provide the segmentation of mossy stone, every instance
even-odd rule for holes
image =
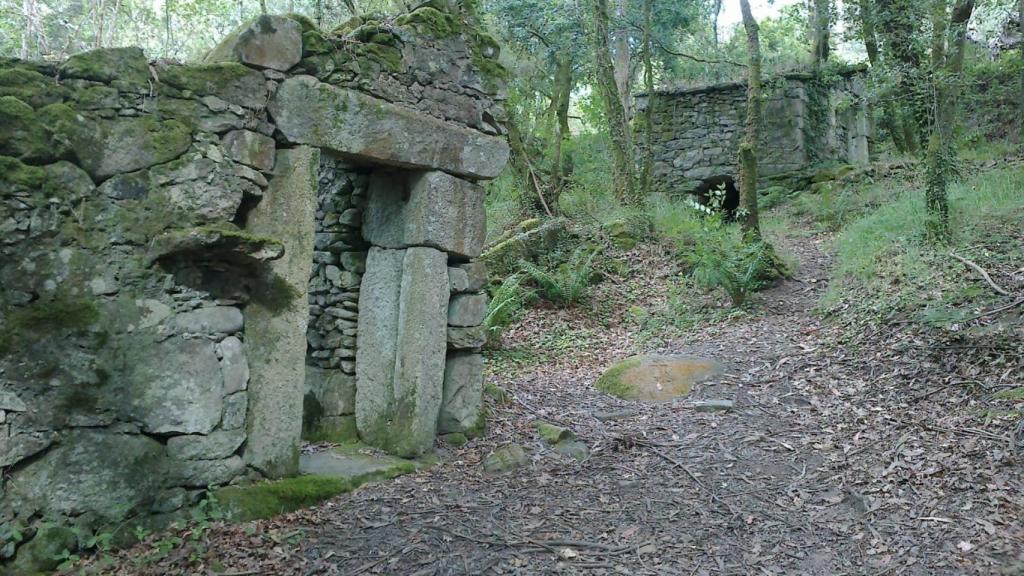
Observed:
[[[6,193],[18,190],[32,190],[37,189],[45,182],[46,174],[42,168],[25,164],[16,158],[5,156],[0,156],[0,193]]]
[[[19,548],[13,563],[14,573],[27,575],[54,570],[61,562],[60,557],[66,552],[74,552],[77,548],[77,536],[70,528],[59,526],[44,526],[39,529],[33,539]]]
[[[511,471],[529,464],[529,456],[523,447],[515,444],[510,444],[498,448],[483,459],[483,467],[486,472],[493,473],[502,473]]]
[[[432,7],[426,6],[417,9],[396,19],[396,25],[404,27],[410,27],[422,34],[441,39],[462,33],[462,27],[458,20],[451,14],[446,13]]]
[[[639,355],[630,357],[616,363],[606,370],[596,382],[596,387],[603,392],[625,399],[656,402],[663,401],[688,394],[694,384],[721,372],[721,366],[709,359],[654,355]]]
[[[229,514],[232,520],[243,521],[268,518],[313,505],[339,494],[353,490],[359,484],[347,479],[313,475],[302,476],[244,486],[234,486],[218,489],[212,495]]]
[[[293,20],[299,24],[303,33],[311,31],[315,31],[319,32],[319,28],[315,22],[305,15],[297,13],[288,13],[283,15],[283,17]]]
[[[9,67],[5,66],[0,67],[0,96],[13,96],[35,108],[39,108],[51,104],[63,101],[67,94],[66,88],[56,82],[54,78],[46,76],[35,70],[18,64],[14,64]]]
[[[324,54],[330,52],[334,47],[324,36],[319,30],[309,30],[302,33],[303,52],[303,56],[308,56],[318,54]]]
[[[549,445],[555,445],[563,441],[575,439],[575,435],[572,431],[566,428],[542,421],[536,421],[534,425],[543,441]]]
[[[76,78],[108,83],[117,80],[123,83],[140,85],[147,84],[150,78],[150,74],[148,62],[141,48],[133,47],[103,48],[75,54],[68,58],[60,67],[61,76],[67,78]]]
[[[267,91],[265,78],[261,73],[237,62],[217,62],[219,63],[185,65],[173,64],[163,66],[158,69],[160,81],[180,90],[189,90],[200,96],[212,95],[233,103],[249,108],[259,108],[265,105]]]

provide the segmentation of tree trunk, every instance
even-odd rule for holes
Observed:
[[[921,55],[914,42],[920,31],[920,16],[912,0],[877,0],[875,16],[886,52],[885,59],[886,71],[895,77],[895,93],[886,98],[892,109],[894,143],[899,140],[905,150],[915,155],[919,153],[924,136],[928,130],[928,121],[931,115],[925,102],[925,85],[920,73],[923,64]]]
[[[875,25],[874,7],[871,0],[860,0],[859,5],[861,21],[861,31],[869,63],[873,68],[879,64],[879,48]]]
[[[555,130],[552,155],[552,168],[551,189],[548,199],[548,206],[554,213],[558,212],[558,201],[566,181],[566,155],[563,149],[563,144],[570,136],[568,121],[568,115],[573,85],[572,63],[569,51],[563,51],[556,56],[556,67],[553,90],[553,105],[555,117]]]
[[[594,22],[593,36],[595,60],[595,78],[602,101],[609,132],[613,164],[613,189],[619,201],[628,204],[640,204],[642,199],[634,188],[634,169],[633,154],[630,130],[624,106],[616,82],[609,43],[608,0],[591,0]]]
[[[814,0],[811,18],[812,22],[811,31],[812,47],[811,45],[812,63],[815,70],[819,69],[828,59],[830,51],[831,5],[830,0]]]
[[[934,127],[930,135],[926,166],[927,174],[926,200],[928,233],[934,240],[945,240],[949,233],[949,212],[947,192],[948,184],[956,172],[956,154],[953,140],[966,40],[967,25],[974,8],[974,0],[958,0],[946,25],[945,0],[934,0],[942,7],[933,11],[933,28],[942,30],[942,36],[937,32],[933,35],[932,61],[935,68],[932,72],[934,103]]]
[[[30,39],[32,32],[32,6],[33,0],[23,0],[22,5],[22,15],[24,19],[24,23],[21,32],[21,41],[20,58],[24,60],[29,59],[29,51]]]
[[[746,114],[744,135],[740,145],[738,155],[740,187],[741,228],[745,242],[755,242],[760,240],[760,236],[757,199],[758,173],[758,147],[761,118],[761,100],[762,96],[761,77],[761,58],[759,36],[759,27],[751,12],[749,0],[740,0],[743,23],[747,38],[748,66]]]
[[[1018,30],[1020,37],[1020,44],[1019,44],[1021,63],[1020,82],[1020,92],[1018,100],[1020,111],[1018,118],[1018,137],[1021,154],[1024,155],[1024,0],[1019,0],[1018,11]]]
[[[715,0],[712,24],[713,40],[713,46],[717,49],[719,45],[719,21],[722,5],[722,0]]]
[[[626,121],[630,121],[633,115],[632,104],[632,96],[630,88],[631,68],[631,56],[629,42],[629,32],[627,20],[627,13],[629,5],[629,0],[616,0],[616,16],[614,30],[612,34],[613,42],[612,48],[613,62],[616,86],[624,109]]]
[[[654,160],[653,139],[653,118],[657,95],[655,94],[652,52],[654,47],[652,37],[652,16],[654,0],[644,0],[643,33],[643,69],[644,89],[647,95],[647,104],[643,117],[643,140],[641,171],[639,187],[644,198],[650,197],[652,189],[652,176]]]

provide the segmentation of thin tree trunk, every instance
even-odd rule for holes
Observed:
[[[819,69],[828,59],[830,51],[831,5],[830,0],[814,0],[811,17],[812,23],[812,44],[811,48],[812,60],[812,64],[815,70]]]
[[[740,206],[742,210],[741,227],[745,241],[750,242],[760,241],[760,236],[757,199],[758,171],[758,147],[761,118],[761,100],[762,96],[761,79],[761,59],[759,35],[759,27],[751,12],[749,0],[740,0],[743,23],[747,38],[748,66],[746,115],[744,135],[740,145],[738,157],[740,184]]]
[[[105,13],[105,4],[104,0],[99,0],[96,9],[96,33],[93,44],[94,44],[94,48],[103,48],[103,40],[106,14]]]
[[[869,63],[873,68],[879,64],[879,47],[875,25],[875,21],[874,8],[872,4],[872,0],[860,0],[859,5],[861,21],[861,31]]]
[[[933,26],[944,31],[944,36],[933,35],[932,62],[937,67],[933,70],[934,116],[934,127],[930,134],[927,163],[926,207],[928,214],[928,232],[933,239],[945,240],[949,233],[948,185],[956,171],[956,155],[953,138],[960,87],[966,39],[967,25],[974,8],[974,0],[958,0],[954,7],[947,26],[944,0],[935,0],[936,4],[942,3],[941,11],[935,8]]]
[[[713,46],[717,49],[719,46],[719,21],[722,5],[722,0],[715,0],[712,24],[713,39]]]
[[[559,53],[556,57],[556,67],[553,90],[553,102],[555,121],[554,147],[552,155],[552,167],[551,190],[547,199],[549,208],[555,213],[559,212],[558,204],[560,195],[565,186],[566,178],[566,161],[562,143],[570,137],[568,121],[568,115],[573,85],[572,63],[569,51]]]
[[[29,53],[30,37],[32,33],[32,8],[33,0],[23,0],[22,5],[22,13],[24,20],[21,37],[21,41],[20,58],[24,60],[29,58]]]
[[[644,89],[647,95],[647,105],[643,116],[644,139],[642,151],[642,158],[640,182],[641,194],[646,198],[650,196],[652,187],[652,176],[654,160],[653,139],[653,116],[657,98],[654,87],[654,75],[652,55],[653,48],[652,31],[652,16],[654,0],[644,0],[643,67]]]
[[[164,48],[165,56],[170,56],[171,51],[171,47],[173,43],[172,28],[171,24],[172,16],[172,6],[173,0],[165,0],[164,5],[164,18],[165,46]]]
[[[1018,118],[1018,137],[1021,154],[1024,155],[1024,0],[1019,0],[1018,11],[1018,32],[1020,36],[1020,44],[1019,44],[1021,63],[1022,63],[1020,76],[1020,92],[1018,100],[1020,111]]]
[[[615,81],[624,109],[627,122],[631,120],[633,115],[630,82],[632,66],[629,42],[629,30],[627,26],[627,14],[630,0],[616,0],[616,11],[615,28],[612,36],[614,40],[612,48]]]
[[[634,166],[631,136],[625,110],[616,82],[609,41],[608,0],[591,0],[594,22],[594,31],[593,36],[595,60],[595,77],[602,100],[609,131],[613,164],[613,188],[619,200],[627,204],[638,204],[642,201],[634,187]]]
[[[896,77],[895,94],[889,98],[889,104],[893,109],[892,117],[894,140],[901,140],[905,150],[915,155],[920,152],[922,139],[927,132],[928,119],[930,114],[923,100],[922,89],[924,84],[920,72],[922,65],[921,56],[914,43],[921,27],[916,7],[910,0],[877,0],[877,12],[874,13],[886,52],[885,56],[887,72]]]
[[[268,11],[267,8],[266,0],[260,0],[260,4],[261,14],[267,14]]]

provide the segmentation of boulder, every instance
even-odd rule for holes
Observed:
[[[199,65],[192,64],[188,65],[159,62],[155,64],[160,81],[180,90],[188,90],[200,96],[210,96],[251,109],[262,108],[267,104],[267,91],[266,80],[263,74],[236,62],[228,62]]]
[[[269,104],[269,110],[279,130],[288,141],[325,148],[355,159],[414,169],[436,169],[472,179],[493,179],[499,174],[508,160],[509,148],[503,139],[458,126],[358,92],[322,83],[312,76],[295,76],[283,81]]]
[[[117,81],[123,83],[147,86],[150,79],[149,63],[141,48],[135,47],[122,47],[118,48],[104,48],[87,51],[72,55],[58,68],[61,79],[69,78],[82,79],[106,83]]]
[[[223,380],[220,363],[216,357],[214,342],[201,338],[188,339],[174,337],[154,344],[139,342],[125,351],[131,358],[125,380],[129,388],[124,391],[131,406],[131,416],[138,421],[146,432],[160,434],[207,434],[220,422],[222,412]]]
[[[240,310],[232,306],[210,306],[175,315],[166,324],[167,331],[174,334],[231,334],[241,331],[244,325],[244,319]]]
[[[397,172],[375,171],[370,181],[368,202],[363,221],[363,235],[372,244],[388,248],[404,248],[414,246],[430,246],[462,258],[474,258],[481,253],[485,235],[484,190],[479,185],[455,178],[442,172]]]
[[[448,311],[448,322],[449,326],[464,327],[480,326],[486,316],[488,308],[488,298],[486,294],[481,293],[479,294],[458,294],[452,296]]]
[[[487,343],[487,329],[483,326],[459,327],[448,326],[447,337],[448,347],[455,350],[476,349],[482,348]]]
[[[473,430],[478,424],[481,415],[484,361],[480,353],[453,352],[448,356],[445,368],[442,403],[438,420],[438,431],[442,433],[465,432]]]
[[[94,180],[101,181],[120,173],[131,172],[170,161],[184,154],[192,144],[191,128],[176,120],[158,120],[152,117],[122,117],[95,123],[93,131],[84,130],[72,140],[72,146],[82,166]]]
[[[213,460],[226,458],[235,453],[245,439],[245,434],[242,429],[227,431],[214,431],[207,435],[187,435],[175,436],[167,440],[167,451],[169,456],[177,460]]]
[[[319,151],[308,147],[300,147],[278,152],[272,181],[263,198],[249,213],[245,228],[252,233],[280,238],[285,249],[284,256],[270,263],[262,270],[260,282],[264,287],[247,308],[245,333],[250,369],[246,461],[268,476],[276,477],[294,474],[297,469],[296,457],[300,441],[305,380],[306,334],[309,316],[307,293],[313,258],[317,184],[320,161]]]
[[[117,433],[92,429],[73,429],[43,458],[37,459],[11,475],[7,484],[8,494],[15,509],[37,507],[47,516],[58,515],[69,516],[90,513],[107,520],[116,521],[145,504],[157,493],[164,479],[165,464],[164,447],[157,441],[142,435]]]
[[[61,558],[63,554],[77,550],[78,546],[78,537],[72,529],[60,526],[43,526],[36,533],[34,538],[19,548],[12,565],[15,574],[32,574],[47,573],[57,568],[62,562]]]
[[[560,218],[547,221],[533,229],[515,235],[488,248],[480,258],[481,262],[486,264],[487,270],[502,278],[519,270],[519,260],[531,260],[538,256],[552,251],[569,233],[566,220]]]
[[[262,171],[271,171],[274,164],[276,144],[272,138],[259,133],[248,130],[234,130],[229,132],[222,137],[222,145],[232,159]]]
[[[648,401],[654,402],[667,400],[688,394],[695,384],[721,373],[723,368],[714,360],[681,356],[653,355],[639,355],[627,358],[615,364],[605,371],[597,381],[596,386],[599,390],[624,399]]]
[[[542,439],[546,443],[553,446],[561,442],[574,440],[575,436],[573,432],[566,428],[543,421],[535,421],[534,425]]]
[[[301,24],[287,17],[264,14],[244,24],[224,39],[206,58],[207,62],[235,61],[255,67],[286,71],[299,62],[302,56],[302,33]]]

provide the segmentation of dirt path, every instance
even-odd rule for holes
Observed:
[[[646,406],[614,399],[593,390],[592,383],[612,358],[570,356],[512,378],[495,375],[521,402],[496,408],[489,437],[448,454],[437,469],[335,500],[323,512],[303,548],[309,573],[366,574],[845,574],[988,574],[1020,554],[1024,543],[1020,465],[1014,465],[1000,434],[965,426],[948,411],[965,409],[968,395],[957,389],[943,389],[945,372],[925,358],[892,355],[871,349],[849,350],[835,344],[836,328],[825,328],[811,311],[825,287],[829,262],[823,248],[827,238],[811,236],[786,241],[784,248],[801,262],[796,276],[759,295],[765,311],[745,321],[720,324],[696,332],[657,351],[709,355],[728,363],[728,375],[715,384],[698,386],[691,398],[734,398],[738,409],[724,414],[694,413],[686,401]],[[582,464],[549,451],[533,434],[528,422],[538,417],[568,425],[591,447],[592,456]],[[531,465],[505,476],[484,477],[478,463],[493,443],[512,439],[534,450]],[[597,420],[594,414],[626,410],[636,415],[612,421]],[[630,334],[615,334],[608,341],[629,340]]]
[[[280,534],[302,530],[299,542],[271,545],[241,528],[214,544],[214,556],[239,559],[238,566],[259,566],[252,574],[427,575],[506,574],[759,574],[772,575],[993,574],[1022,555],[1024,538],[1021,466],[1007,449],[1005,430],[981,428],[984,398],[957,380],[958,368],[892,343],[855,347],[839,343],[840,327],[821,322],[812,311],[827,283],[827,238],[811,235],[781,241],[785,250],[801,262],[795,277],[759,294],[760,311],[742,319],[698,328],[654,351],[712,356],[727,364],[726,376],[673,403],[641,404],[614,399],[595,390],[592,384],[603,368],[638,344],[627,323],[578,320],[570,312],[540,311],[527,320],[522,337],[569,328],[566,344],[542,365],[494,374],[491,379],[516,395],[514,404],[492,404],[489,435],[460,448],[442,448],[442,463],[431,470],[363,489],[269,524]],[[567,425],[590,447],[591,457],[580,464],[545,447],[530,424],[536,417]],[[509,474],[485,476],[479,462],[496,446],[514,441],[531,449],[532,463]],[[657,300],[665,291],[663,270],[614,289],[639,291],[636,300]],[[735,399],[736,409],[727,413],[695,413],[689,405],[694,398]],[[617,411],[619,419],[596,418]],[[574,336],[588,340],[573,347]]]

